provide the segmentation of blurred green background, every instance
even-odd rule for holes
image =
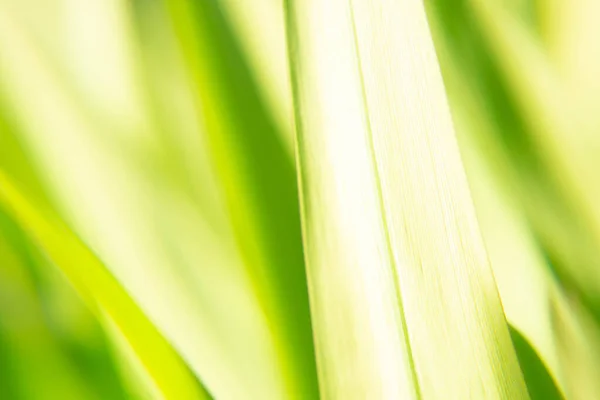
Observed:
[[[0,323],[0,399],[92,399],[153,398],[165,393],[143,367],[143,351],[130,344],[136,338],[153,337],[147,348],[170,348],[155,366],[165,360],[181,366],[181,379],[219,399],[317,398],[318,390],[302,246],[294,154],[292,109],[282,0],[0,0]],[[591,0],[425,0],[425,4],[476,209],[515,345],[532,398],[600,399],[600,76],[600,1]],[[125,295],[134,322],[129,331],[121,327],[114,303]],[[68,240],[61,257],[52,251],[52,240]],[[100,281],[80,278],[89,271],[99,271]],[[124,295],[113,298],[109,287],[118,287]],[[160,334],[145,335],[153,325]]]

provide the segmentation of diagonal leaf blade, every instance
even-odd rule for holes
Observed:
[[[116,325],[127,341],[164,398],[171,399],[208,399],[211,398],[178,355],[130,297],[89,249],[72,233],[58,221],[53,219],[33,204],[17,189],[6,175],[0,172],[0,203],[9,213],[16,220],[62,271],[94,311],[105,316]]]
[[[512,344],[473,208],[422,3],[416,0],[370,2],[361,0],[313,1],[288,1],[288,36],[296,106],[297,142],[308,275],[322,393],[327,398],[529,398]]]
[[[167,4],[178,33],[194,83],[199,111],[205,126],[208,146],[236,239],[262,309],[269,320],[271,338],[277,353],[277,369],[281,372],[285,393],[279,395],[291,398],[313,398],[318,396],[312,335],[301,236],[298,199],[294,167],[276,123],[258,89],[255,79],[223,14],[222,6],[217,2],[206,0],[191,2],[179,0],[167,0]]]

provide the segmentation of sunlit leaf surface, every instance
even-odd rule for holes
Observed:
[[[309,280],[321,382],[326,397],[339,398],[470,398],[528,398],[527,392],[514,351],[477,224],[423,7],[419,1],[372,1],[290,2],[290,45],[297,100],[298,150],[302,188]]]
[[[599,1],[586,0],[0,0],[0,398],[5,399],[334,399],[545,399],[586,400],[600,398],[600,80]]]

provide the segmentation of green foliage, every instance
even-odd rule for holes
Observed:
[[[376,399],[515,398],[586,400],[600,397],[600,179],[600,81],[599,2],[592,0],[193,0],[3,0],[0,4],[0,399],[108,398],[225,399]]]

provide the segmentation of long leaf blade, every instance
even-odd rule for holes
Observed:
[[[165,399],[209,399],[210,397],[189,370],[178,355],[130,297],[95,256],[76,236],[29,201],[13,184],[9,178],[2,173],[0,177],[0,202],[29,234],[63,272],[88,303],[91,308],[97,312],[106,314],[111,321],[115,324],[126,339]]]
[[[322,390],[325,397],[342,398],[380,397],[385,398],[529,398],[514,351],[473,209],[445,97],[443,85],[421,2],[416,0],[367,2],[362,0],[316,1],[288,1],[289,44],[295,93],[305,241],[307,249],[309,282]]]
[[[285,387],[283,396],[291,398],[313,398],[317,396],[317,382],[300,227],[298,198],[293,163],[287,152],[281,134],[256,85],[255,79],[223,14],[222,6],[217,2],[202,0],[195,2],[168,0],[167,4],[179,34],[194,83],[201,116],[204,121],[208,146],[239,247],[254,285],[256,295],[267,318],[278,359],[277,369],[281,372]]]

